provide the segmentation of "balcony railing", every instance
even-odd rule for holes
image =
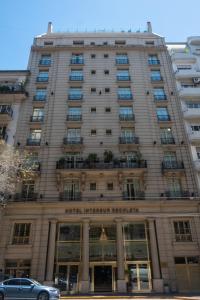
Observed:
[[[81,137],[72,137],[74,138],[70,137],[65,137],[63,140],[63,144],[66,145],[76,145],[83,144],[83,138]]]
[[[161,138],[161,144],[166,145],[171,144],[175,144],[175,139],[173,137],[170,137],[166,138]]]
[[[135,119],[135,115],[133,114],[119,114],[119,117],[120,121],[134,121]]]
[[[60,201],[81,201],[81,193],[77,191],[78,192],[74,191],[68,191],[60,193],[59,197]]]
[[[162,82],[163,80],[162,76],[151,76],[151,81],[154,82]]]
[[[129,59],[127,58],[116,58],[116,64],[119,65],[124,65],[125,63],[125,65],[129,64]]]
[[[119,137],[119,143],[122,144],[139,144],[139,137]]]
[[[181,161],[163,161],[162,164],[162,169],[165,170],[175,170],[184,169],[184,163]]]
[[[74,57],[76,58],[71,58],[70,63],[76,65],[76,64],[79,65],[83,65],[84,64],[84,60],[85,59],[81,58],[76,57],[78,58]]]
[[[25,193],[21,192],[23,193],[16,193],[14,196],[14,201],[20,202],[21,201],[36,201],[38,196],[38,194],[36,193]]]
[[[13,114],[13,111],[11,107],[10,106],[8,107],[7,105],[6,107],[2,107],[0,110],[0,114],[3,115],[9,115],[11,118]]]
[[[118,93],[118,99],[121,100],[132,100],[133,99],[133,95],[129,93],[125,94],[122,94]]]
[[[192,242],[192,235],[191,233],[187,233],[187,234],[185,233],[183,234],[175,234],[175,241],[178,242]]]
[[[123,193],[123,200],[129,200],[127,201],[136,200],[145,200],[145,192],[143,191],[136,191],[132,193],[124,192]]]
[[[130,79],[130,76],[126,75],[117,75],[116,79],[117,77],[117,81],[130,81],[131,77]]]
[[[189,198],[190,196],[190,195],[189,191],[166,191],[165,194],[167,198],[167,199],[182,198]]]
[[[36,82],[48,82],[49,77],[39,77],[39,75],[36,79]]]
[[[49,59],[41,59],[39,62],[39,66],[50,66],[51,64],[51,60]]]
[[[40,146],[41,140],[42,139],[38,139],[28,138],[27,141],[26,145],[29,146]]]
[[[34,101],[46,101],[46,95],[35,95],[33,98]]]
[[[169,115],[157,115],[157,120],[160,121],[164,122],[171,121],[171,119]]]
[[[68,120],[66,121],[81,121],[82,119],[82,115],[81,114],[75,115],[69,115],[71,114],[67,115],[66,119]]]
[[[43,122],[44,120],[44,116],[31,116],[30,118],[30,122]]]
[[[162,95],[154,95],[154,100],[157,101],[163,101],[167,100],[167,96],[164,94],[160,94]]]
[[[99,161],[90,161],[81,159],[79,160],[74,161],[70,161],[66,159],[60,159],[56,164],[56,169],[106,169],[128,168],[134,168],[132,169],[141,168],[147,168],[147,161],[145,160],[135,161],[137,160],[127,161],[123,161],[119,159],[116,159],[110,162]]]
[[[83,98],[83,94],[79,93],[75,94],[69,94],[68,97],[69,100],[82,100]]]
[[[156,59],[149,59],[148,62],[149,65],[160,65],[160,60]]]
[[[70,81],[83,81],[84,78],[83,75],[70,75],[69,78]]]
[[[10,94],[21,93],[25,93],[24,85],[16,84],[12,85],[0,85],[0,94]]]

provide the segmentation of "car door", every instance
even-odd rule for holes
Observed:
[[[20,285],[21,297],[20,299],[28,300],[29,299],[36,299],[36,291],[35,286],[30,279],[26,278],[22,278],[20,281]]]
[[[20,299],[21,294],[20,285],[20,279],[16,279],[14,278],[9,280],[8,280],[4,283],[5,289],[5,299],[8,300]]]

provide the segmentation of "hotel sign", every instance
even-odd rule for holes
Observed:
[[[69,208],[65,210],[65,213],[68,214],[127,214],[138,213],[139,211],[139,209],[137,208],[125,208],[121,207],[119,208]]]

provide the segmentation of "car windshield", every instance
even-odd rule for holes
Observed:
[[[32,283],[34,283],[34,284],[39,286],[40,285],[42,284],[40,283],[35,280],[31,279]]]

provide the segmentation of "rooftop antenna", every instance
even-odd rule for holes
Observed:
[[[48,22],[47,34],[51,34],[53,31],[53,27],[52,22]]]
[[[150,33],[152,33],[152,27],[151,22],[147,22],[147,31]]]

